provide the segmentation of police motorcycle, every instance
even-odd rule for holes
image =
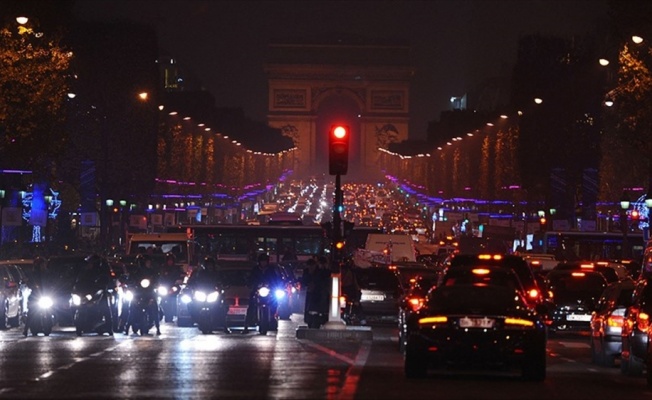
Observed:
[[[114,304],[113,298],[114,292],[110,291],[111,279],[108,264],[100,257],[95,254],[86,258],[86,268],[81,272],[75,285],[71,297],[71,305],[74,309],[74,316],[73,320],[77,336],[81,336],[84,333],[94,332],[101,335],[105,332],[112,336],[113,334],[113,317],[112,304]]]
[[[34,290],[30,295],[29,308],[27,314],[27,318],[25,323],[24,336],[27,336],[29,330],[34,337],[39,333],[43,333],[45,336],[49,336],[52,330],[54,323],[54,304],[53,297],[46,293],[40,290]]]
[[[221,298],[222,291],[218,286],[208,287],[202,287],[200,286],[194,290],[193,299],[199,309],[199,312],[197,320],[197,325],[200,331],[204,334],[209,334],[219,326],[223,326],[226,322],[224,316],[224,305]]]
[[[283,299],[287,294],[285,289],[281,287],[273,287],[266,283],[259,286],[256,291],[254,297],[256,308],[256,315],[259,333],[262,335],[266,335],[268,331],[276,331],[278,328],[278,318],[277,311],[279,301]]]
[[[125,298],[128,303],[129,314],[125,332],[128,333],[129,327],[133,329],[134,333],[140,333],[140,335],[147,335],[152,328],[156,325],[156,318],[159,318],[159,311],[157,290],[154,286],[154,282],[146,277],[141,278],[126,288]],[[161,333],[157,331],[157,334]]]

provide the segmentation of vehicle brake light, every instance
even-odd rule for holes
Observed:
[[[431,317],[427,317],[421,318],[418,320],[419,324],[442,324],[447,323],[447,319],[448,320],[446,316],[435,316]]]
[[[649,316],[647,313],[643,312],[639,312],[638,316],[637,317],[637,326],[639,330],[643,331],[647,331],[649,324]]]
[[[505,318],[504,323],[506,324],[504,325],[509,325],[525,327],[530,327],[534,326],[534,322],[532,321],[519,318]]]
[[[571,275],[574,277],[584,277],[585,275],[585,273],[581,272],[573,272]]]
[[[481,275],[486,275],[490,273],[490,270],[485,268],[476,268],[472,270],[473,275],[474,274]]]
[[[593,269],[594,267],[595,266],[591,263],[587,264],[580,264],[580,268],[583,269]]]
[[[420,309],[422,307],[424,299],[422,298],[417,297],[413,297],[408,300],[408,302],[409,304],[412,309],[412,311],[416,311]]]
[[[479,256],[478,254],[478,259],[483,260],[492,260],[490,259],[496,260],[500,260],[502,259],[502,255],[498,254],[494,255],[488,254],[480,254]]]
[[[541,264],[541,262],[539,261],[533,260],[535,261],[531,261],[531,265],[534,266],[540,266]]]
[[[538,298],[539,294],[538,290],[536,289],[532,289],[528,291],[528,294],[530,298]]]
[[[623,316],[620,316],[612,315],[608,317],[607,321],[607,325],[610,327],[617,327],[622,328],[624,321],[624,320]]]

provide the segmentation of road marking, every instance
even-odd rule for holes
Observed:
[[[121,346],[129,342],[122,342],[115,345],[105,349],[105,350],[94,353],[86,357],[77,358],[74,362],[61,366],[53,370],[44,373],[33,380],[37,381],[44,380],[49,378],[57,372],[69,369],[75,365],[88,360],[91,358],[100,357],[105,354],[112,352]]]
[[[567,348],[586,349],[590,348],[590,346],[588,343],[576,342],[559,341],[558,344]]]
[[[351,368],[347,372],[344,384],[338,398],[343,400],[354,399],[356,394],[360,376],[370,353],[372,342],[367,340],[363,342],[361,347]]]
[[[338,353],[331,349],[313,342],[306,341],[305,344],[330,356],[346,363],[350,365],[354,365],[355,360]]]

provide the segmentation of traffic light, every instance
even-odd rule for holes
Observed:
[[[344,175],[347,173],[348,165],[349,141],[350,133],[349,127],[345,125],[332,125],[329,134],[329,175]]]

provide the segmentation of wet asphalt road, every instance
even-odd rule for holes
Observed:
[[[294,314],[291,321],[281,321],[277,332],[262,336],[254,332],[245,335],[237,331],[229,335],[222,333],[203,335],[195,328],[179,328],[172,324],[163,324],[161,336],[141,336],[117,334],[113,337],[88,335],[78,338],[71,328],[56,329],[50,337],[22,337],[20,330],[12,329],[0,332],[0,398],[67,398],[90,399],[174,398],[319,399],[404,399],[427,398],[450,399],[612,399],[652,397],[652,390],[647,389],[644,378],[622,376],[618,368],[597,367],[591,364],[587,338],[556,336],[549,341],[548,378],[544,383],[523,382],[516,377],[490,373],[454,375],[432,374],[424,380],[408,380],[403,375],[402,357],[397,348],[396,329],[391,326],[373,326],[374,341],[331,340],[315,341],[296,338],[295,330],[301,322],[301,316]]]

